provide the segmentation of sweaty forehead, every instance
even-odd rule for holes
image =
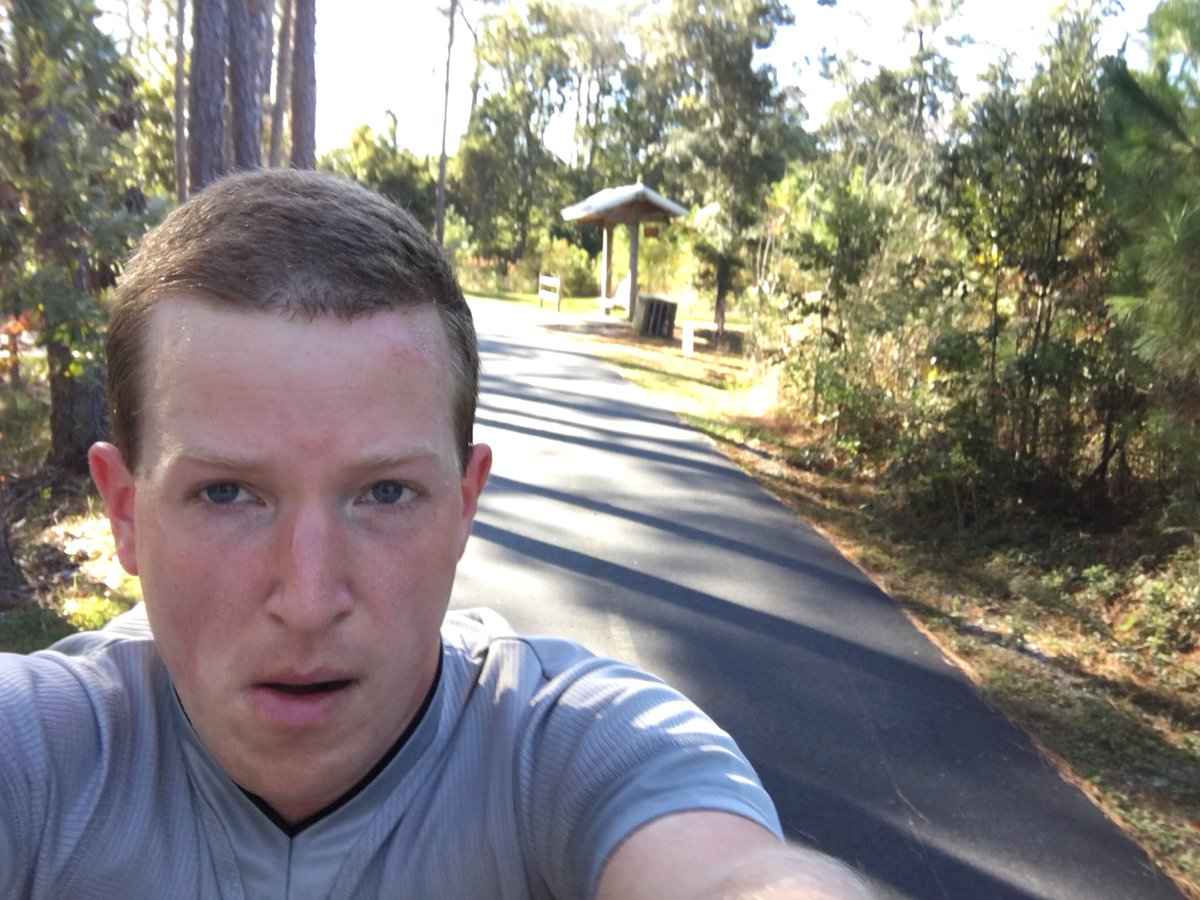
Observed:
[[[332,351],[347,345],[359,347],[362,353],[390,356],[423,355],[429,363],[445,364],[449,362],[450,349],[444,326],[435,308],[429,305],[417,305],[344,319],[334,316],[298,317],[283,313],[235,308],[200,298],[185,296],[163,301],[151,312],[146,332],[145,363],[149,372],[168,367],[178,354],[201,351],[211,356],[242,357],[253,358],[268,348],[290,341],[300,344],[318,332]],[[397,322],[401,327],[386,327]]]
[[[150,450],[166,432],[194,431],[212,422],[235,425],[238,414],[249,420],[268,414],[287,422],[306,415],[326,417],[355,430],[363,416],[418,414],[449,431],[455,390],[449,343],[436,309],[423,306],[372,314],[347,321],[327,316],[311,320],[223,308],[187,298],[156,308],[149,323],[143,376],[142,435]]]

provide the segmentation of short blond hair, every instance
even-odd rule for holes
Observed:
[[[321,172],[268,168],[232,175],[214,183],[175,210],[160,225],[145,235],[121,276],[111,305],[107,339],[109,416],[113,437],[131,471],[138,466],[140,446],[139,424],[146,380],[143,373],[148,316],[158,304],[180,297],[200,298],[220,306],[310,319],[331,316],[347,320],[383,311],[428,304],[438,310],[449,340],[454,384],[454,418],[460,465],[465,467],[470,452],[478,394],[479,362],[477,339],[469,307],[440,247],[414,218],[387,199],[351,181]]]

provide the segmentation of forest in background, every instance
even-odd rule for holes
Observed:
[[[904,40],[916,50],[904,66],[866,71],[854,59],[829,56],[815,64],[846,93],[821,124],[807,121],[802,97],[760,61],[779,31],[816,0],[660,0],[607,6],[539,0],[518,11],[487,0],[449,0],[445,39],[474,45],[469,127],[455,153],[419,158],[400,146],[395,127],[359,127],[342,147],[318,158],[315,146],[315,0],[122,0],[100,10],[88,0],[6,0],[0,17],[0,611],[47,599],[39,553],[17,528],[84,471],[86,446],[106,434],[103,394],[104,301],[134,240],[180,200],[228,170],[265,165],[318,166],[356,179],[398,200],[443,240],[469,290],[534,292],[539,271],[559,274],[568,294],[598,295],[600,231],[562,222],[560,209],[602,188],[640,180],[691,211],[639,245],[642,290],[682,301],[691,316],[740,331],[759,380],[776,392],[771,422],[786,430],[802,423],[803,443],[787,447],[788,466],[872,484],[872,500],[938,553],[992,554],[1025,571],[1000,581],[994,598],[1016,644],[1023,642],[1020,608],[1042,605],[1106,641],[1104,660],[1072,656],[1071,665],[1114,675],[1193,761],[1200,753],[1195,688],[1200,682],[1200,303],[1200,3],[1164,0],[1147,21],[1144,65],[1096,50],[1106,2],[1065,4],[1030,72],[1001,57],[969,101],[945,52],[957,41],[954,0],[913,0]],[[568,120],[573,140],[563,157],[548,148],[548,135]],[[1195,820],[1200,784],[1169,785]],[[1200,871],[1196,842],[1177,853],[1184,870]]]

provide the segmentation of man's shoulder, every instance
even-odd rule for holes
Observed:
[[[443,636],[451,671],[465,674],[462,682],[452,676],[446,684],[469,686],[453,733],[458,744],[469,749],[461,757],[477,770],[481,742],[488,754],[512,779],[518,830],[527,846],[534,849],[545,879],[561,896],[592,895],[606,859],[623,840],[646,823],[676,813],[699,810],[735,813],[778,833],[778,819],[753,770],[731,737],[683,695],[637,666],[594,654],[571,640],[518,634],[492,611],[472,610],[448,614]]]
[[[536,673],[544,682],[562,678],[599,677],[609,674],[634,672],[652,681],[658,680],[616,660],[600,656],[575,641],[556,636],[519,633],[498,613],[486,607],[448,611],[443,626],[442,634],[444,646],[452,653],[471,659],[476,667],[525,669]]]
[[[8,711],[23,705],[36,712],[40,719],[69,719],[125,712],[130,705],[145,702],[154,691],[161,665],[143,612],[139,608],[117,618],[105,628],[71,635],[42,650],[24,656],[5,654],[0,659],[0,699]]]
[[[49,647],[49,651],[73,657],[85,657],[103,649],[124,642],[148,642],[152,644],[153,639],[145,609],[144,604],[138,603],[131,609],[115,617],[99,630],[78,632],[61,639]]]
[[[162,694],[161,664],[150,638],[142,636],[135,619],[119,623],[114,629],[75,634],[47,648],[27,655],[0,654],[0,758],[20,761],[20,765],[8,765],[3,774],[27,773],[27,778],[50,779],[62,791],[93,783],[106,764],[106,748],[124,747],[155,733],[159,721],[154,714]]]
[[[449,673],[447,689],[455,693],[464,693],[472,702],[490,705],[492,714],[515,717],[529,727],[547,733],[613,727],[630,727],[656,709],[685,708],[708,729],[712,724],[697,708],[657,676],[629,662],[599,655],[575,641],[558,637],[517,633],[499,614],[487,609],[471,609],[448,613],[443,630],[445,672]]]

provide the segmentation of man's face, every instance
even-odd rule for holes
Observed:
[[[185,710],[208,749],[238,784],[264,798],[282,816],[294,822],[314,813],[351,788],[402,734],[432,685],[440,651],[438,633],[491,458],[486,446],[475,447],[464,476],[456,456],[448,341],[436,312],[425,306],[353,320],[296,321],[269,314],[226,311],[189,299],[156,308],[147,334],[141,464],[131,475],[111,445],[96,445],[91,458],[94,475],[107,504],[122,564],[141,578],[151,628]]]

